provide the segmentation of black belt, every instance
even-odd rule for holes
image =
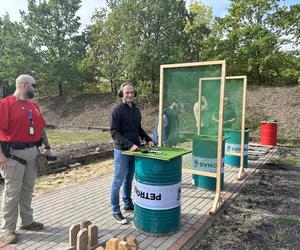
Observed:
[[[26,165],[27,163],[27,161],[23,159],[9,153],[6,157],[9,159],[15,160],[16,161],[22,164],[22,165]]]
[[[31,148],[37,146],[38,142],[28,143],[12,142],[8,143],[8,144],[11,149],[20,150],[28,148]]]

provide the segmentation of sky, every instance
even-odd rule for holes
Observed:
[[[20,17],[19,10],[27,10],[27,0],[0,0],[0,16],[4,16],[6,12],[10,15],[11,20],[16,21],[20,21]],[[87,25],[91,23],[90,19],[95,9],[101,7],[106,7],[106,0],[82,0],[81,5],[82,6],[79,10],[77,14],[80,16],[82,25],[81,28],[82,30]],[[229,0],[202,0],[203,3],[207,5],[212,6],[214,15],[217,16],[222,16],[226,15],[229,4]],[[299,0],[281,0],[281,3],[285,5],[290,5],[294,4],[299,3]],[[187,4],[191,1],[190,0],[186,0]]]

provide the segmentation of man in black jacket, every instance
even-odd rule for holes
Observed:
[[[112,185],[111,198],[113,216],[118,224],[126,224],[127,220],[123,216],[120,209],[119,200],[119,191],[121,186],[123,185],[123,195],[124,209],[128,211],[133,211],[134,209],[133,203],[131,198],[132,182],[134,175],[134,156],[122,155],[122,151],[127,150],[135,151],[139,149],[140,143],[140,138],[146,141],[151,148],[154,144],[152,140],[146,133],[141,126],[141,114],[139,109],[134,102],[134,98],[136,95],[136,91],[132,83],[126,82],[121,85],[118,96],[122,98],[122,102],[114,107],[110,119],[110,129],[114,144],[114,177]]]

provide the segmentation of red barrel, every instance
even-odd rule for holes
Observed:
[[[273,121],[275,122],[261,122],[260,127],[260,144],[263,145],[269,145],[274,146],[276,145],[277,137],[277,122]]]

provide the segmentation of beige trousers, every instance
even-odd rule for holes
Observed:
[[[27,165],[25,166],[15,160],[9,159],[7,169],[0,172],[5,181],[4,186],[3,196],[2,203],[2,212],[3,216],[2,223],[2,230],[6,233],[11,232],[15,232],[19,214],[20,212],[21,224],[24,226],[30,225],[33,221],[33,210],[31,207],[32,195],[34,187],[37,172],[36,167],[36,158],[39,153],[37,147],[33,147],[22,150],[11,150],[10,153],[23,159],[27,161]]]

